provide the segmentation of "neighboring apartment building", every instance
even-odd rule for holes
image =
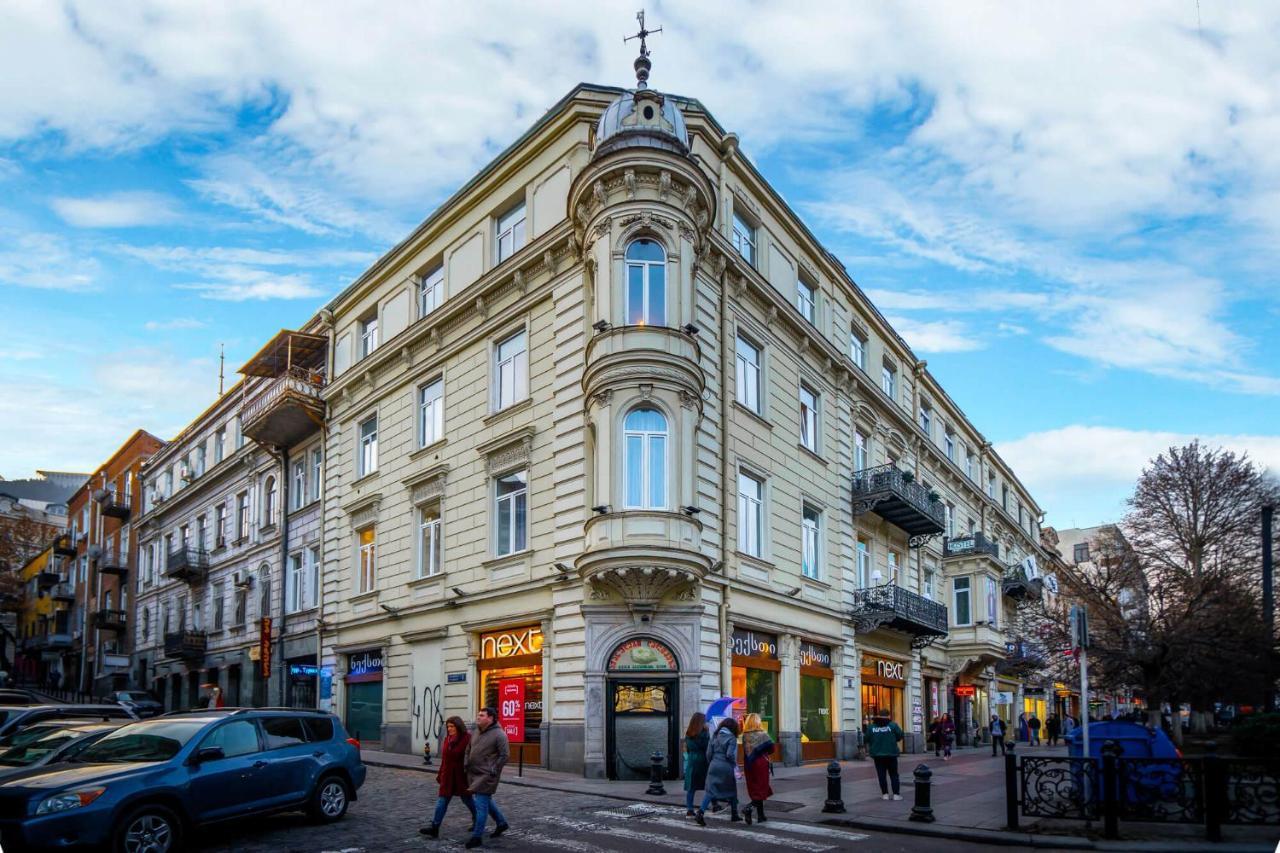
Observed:
[[[650,753],[660,749],[678,774],[679,738],[689,714],[721,696],[739,696],[766,720],[786,762],[854,755],[861,726],[874,712],[897,720],[920,749],[928,716],[949,709],[966,721],[987,719],[1002,690],[994,668],[1005,656],[1010,614],[1032,578],[1008,567],[1039,557],[1039,506],[933,376],[700,103],[647,89],[649,61],[641,48],[635,91],[581,85],[322,311],[316,328],[331,341],[325,441],[323,661],[333,672],[333,706],[365,742],[417,753],[447,717],[494,705],[524,761],[595,777],[646,778]]]
[[[170,710],[196,705],[209,683],[218,685],[227,704],[315,706],[319,681],[316,639],[323,460],[321,438],[324,409],[318,395],[324,381],[327,338],[298,332],[281,332],[241,370],[245,376],[150,460],[143,473],[144,508],[140,520],[139,571],[136,589],[134,669],[138,683],[149,686]]]
[[[139,428],[100,467],[86,478],[69,501],[66,545],[70,546],[61,569],[62,581],[72,586],[76,598],[69,617],[73,645],[64,656],[61,668],[63,683],[98,695],[130,685],[129,619],[131,611],[130,580],[137,572],[137,516],[141,508],[140,471],[144,463],[164,446],[164,441]]]
[[[68,551],[69,541],[65,536],[54,539],[22,568],[19,577],[23,589],[21,609],[18,614],[17,627],[19,650],[10,676],[14,679],[43,685],[62,684],[63,657],[72,647],[71,621],[75,602],[74,587],[66,581],[59,564],[64,557],[54,550]]]

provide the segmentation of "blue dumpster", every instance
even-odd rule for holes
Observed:
[[[1101,768],[1102,747],[1108,740],[1113,741],[1121,748],[1120,759],[1140,759],[1135,761],[1122,761],[1120,769],[1120,798],[1134,805],[1148,805],[1175,800],[1184,795],[1183,789],[1191,780],[1185,779],[1180,753],[1167,735],[1161,730],[1150,729],[1140,724],[1114,721],[1100,721],[1089,724],[1090,755]],[[1078,727],[1065,737],[1071,758],[1084,758],[1082,732]],[[1168,761],[1141,760],[1143,759],[1172,759]]]

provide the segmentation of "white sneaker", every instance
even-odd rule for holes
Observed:
[[[890,795],[886,793],[887,794],[882,794],[881,800],[888,800],[890,799]]]
[[[892,796],[892,800],[896,801],[900,801],[904,798],[899,794],[895,794]]]

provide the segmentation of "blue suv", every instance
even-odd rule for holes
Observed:
[[[80,753],[74,761],[51,764],[0,781],[0,846],[5,850],[88,848],[126,853],[170,853],[183,849],[183,837],[198,826],[251,815],[302,809],[320,823],[340,820],[367,776],[356,741],[348,737],[339,719],[325,712],[294,709],[221,709],[171,714],[122,726]]]

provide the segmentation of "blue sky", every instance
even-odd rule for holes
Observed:
[[[1024,479],[1059,527],[1115,518],[1128,485],[1153,453],[1194,436],[1242,450],[1280,469],[1280,297],[1274,274],[1280,256],[1280,9],[1268,4],[1187,2],[1010,7],[1006,4],[759,4],[735,10],[721,4],[650,3],[655,88],[700,98],[852,274]],[[138,425],[169,438],[214,398],[220,346],[225,346],[229,375],[279,327],[300,324],[580,80],[625,86],[631,79],[633,6],[613,3],[497,4],[391,3],[49,4],[19,0],[0,9],[0,475],[24,477],[37,468],[92,469]]]

